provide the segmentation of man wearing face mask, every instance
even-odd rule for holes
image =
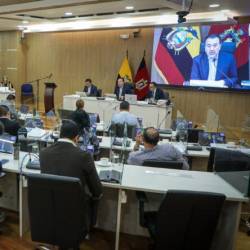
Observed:
[[[233,88],[237,83],[238,79],[236,62],[233,54],[221,51],[221,40],[219,36],[215,34],[210,34],[212,35],[207,36],[205,40],[205,51],[198,56],[193,59],[192,70],[190,80],[198,80],[219,81],[223,81],[224,87]]]

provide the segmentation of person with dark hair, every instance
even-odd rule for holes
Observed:
[[[129,85],[124,83],[124,78],[121,77],[117,79],[117,84],[115,88],[114,94],[116,94],[117,100],[120,100],[121,101],[125,99],[125,94],[132,94],[132,90],[130,86]]]
[[[80,99],[76,101],[76,109],[71,115],[70,119],[74,121],[77,125],[79,130],[79,133],[83,133],[84,128],[90,128],[90,119],[88,114],[84,109],[84,101],[81,99]]]
[[[62,124],[60,132],[60,137],[58,141],[50,147],[43,149],[40,153],[40,159],[41,173],[73,177],[79,178],[81,182],[84,189],[86,190],[89,203],[89,218],[90,220],[88,224],[90,226],[95,224],[95,220],[96,214],[93,214],[96,212],[98,200],[102,197],[102,186],[98,176],[92,156],[88,153],[84,152],[76,146],[79,138],[79,133],[77,124],[73,121],[69,120],[65,120]]]
[[[0,121],[4,126],[4,131],[9,134],[12,135],[17,136],[18,134],[18,130],[19,130],[21,126],[20,125],[17,121],[13,120],[10,119],[10,113],[8,107],[4,105],[0,105]]]
[[[189,166],[186,159],[182,156],[181,152],[169,143],[158,145],[159,140],[160,138],[158,130],[152,127],[149,127],[144,130],[142,135],[138,135],[136,138],[136,142],[134,150],[137,152],[131,152],[129,155],[127,163],[131,165],[139,165],[141,166],[145,160],[149,160],[170,161],[182,161],[183,163],[183,169],[189,169]],[[139,147],[143,142],[144,148],[144,149],[140,151],[138,151]]]
[[[204,42],[205,44],[205,51],[200,54],[193,59],[193,63],[192,68],[190,80],[199,80],[218,81],[222,81],[222,85],[225,87],[233,87],[237,84],[238,78],[237,71],[237,67],[235,58],[233,54],[221,51],[221,39],[219,35],[215,34],[211,34],[206,37]]]
[[[150,90],[148,94],[147,98],[153,99],[155,101],[161,100],[165,100],[168,99],[168,92],[166,95],[163,90],[159,88],[155,82],[151,82],[149,86],[149,90]]]
[[[120,112],[113,115],[112,119],[112,123],[115,124],[122,124],[127,123],[129,125],[135,126],[139,127],[139,124],[136,116],[135,115],[130,113],[130,106],[128,102],[126,101],[122,101],[120,104]]]
[[[10,113],[11,119],[15,119],[16,120],[18,116],[17,113],[15,106],[15,99],[16,99],[14,94],[9,94],[6,99],[7,100],[1,100],[0,105],[3,105],[8,107]]]
[[[92,96],[96,97],[98,93],[97,87],[93,84],[91,79],[89,78],[88,77],[85,81],[85,86],[83,92],[85,92],[87,96]]]

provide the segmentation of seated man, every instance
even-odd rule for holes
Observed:
[[[148,127],[150,128],[145,129],[143,133],[143,135],[138,135],[136,139],[135,151],[136,150],[138,150],[141,143],[143,142],[144,146],[144,149],[140,151],[133,152],[129,153],[128,164],[135,165],[143,165],[144,160],[151,160],[174,161],[182,161],[183,163],[183,169],[189,169],[189,166],[186,159],[182,156],[181,152],[173,146],[172,145],[167,143],[165,144],[158,145],[159,139],[159,134],[158,130],[152,127]]]
[[[0,120],[4,126],[4,131],[7,133],[11,135],[17,136],[18,134],[18,130],[19,130],[21,126],[20,125],[17,121],[13,120],[10,119],[10,115],[9,110],[7,106],[0,105]]]
[[[93,225],[95,221],[95,215],[96,214],[92,213],[94,208],[97,208],[97,201],[101,198],[102,194],[102,186],[97,173],[94,162],[90,154],[82,151],[78,148],[76,144],[78,141],[78,128],[75,122],[68,120],[62,124],[60,135],[60,139],[53,145],[45,149],[40,152],[40,160],[41,172],[46,174],[50,174],[64,176],[75,177],[80,179],[83,187],[87,192],[88,199],[89,203],[89,219],[90,217],[89,225]],[[95,207],[91,207],[91,205],[95,205]]]
[[[238,79],[237,72],[237,68],[236,61],[233,54],[221,51],[221,40],[220,36],[215,34],[211,34],[206,37],[205,42],[205,52],[203,52],[199,55],[194,58],[192,68],[190,80],[204,80],[217,81],[221,80],[224,82],[224,86],[229,87],[234,87],[237,83]]]
[[[76,101],[76,109],[71,115],[70,119],[74,121],[77,125],[79,130],[79,133],[83,133],[84,128],[90,128],[90,119],[88,114],[84,109],[84,101],[81,99],[80,99]]]
[[[133,126],[139,127],[139,124],[137,118],[134,114],[132,114],[129,112],[130,108],[130,106],[128,102],[126,101],[122,101],[120,104],[120,112],[113,115],[112,119],[112,123],[117,124],[122,124],[126,123]]]
[[[85,85],[86,84],[83,90],[83,92],[85,92],[87,96],[92,96],[96,97],[98,93],[97,88],[92,82],[93,81],[89,78],[88,77],[85,81]]]
[[[132,94],[132,89],[129,85],[124,83],[124,78],[118,78],[117,83],[117,85],[115,89],[114,94],[116,94],[117,100],[121,100],[121,101],[125,99],[125,94]]]
[[[155,101],[162,100],[162,99],[164,100],[168,99],[168,96],[166,96],[163,90],[159,88],[155,82],[151,82],[149,86],[150,91],[149,92],[147,98],[151,98]]]

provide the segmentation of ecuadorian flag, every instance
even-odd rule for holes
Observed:
[[[153,64],[154,63],[158,72],[166,84],[177,85],[182,85],[184,81],[189,81],[191,72],[193,58],[200,54],[200,46],[201,40],[200,27],[198,26],[191,27],[163,28],[156,51]]]
[[[128,58],[127,56],[126,56],[123,61],[119,70],[118,74],[117,79],[121,77],[124,78],[125,83],[132,83],[132,78],[133,80],[132,73],[129,63]]]

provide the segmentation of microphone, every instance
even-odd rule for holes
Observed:
[[[159,130],[162,124],[167,118],[168,116],[171,112],[172,111],[168,111],[165,116],[159,124],[158,126],[158,130]]]
[[[230,83],[230,86],[227,85],[229,84],[226,84],[226,81],[225,84],[226,85],[229,87],[233,87],[234,83],[230,77],[217,67],[215,63],[216,63],[216,58],[212,58],[214,59],[212,61],[217,72],[218,69],[218,72],[222,74]]]

